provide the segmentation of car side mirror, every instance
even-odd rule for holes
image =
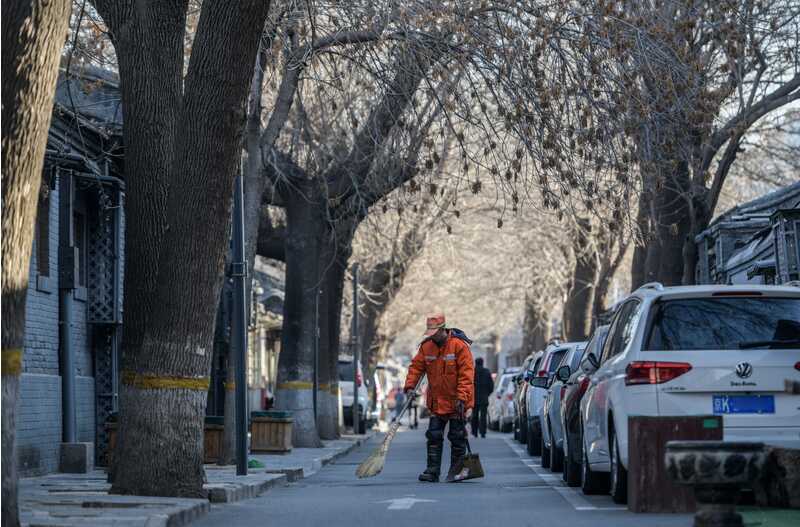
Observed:
[[[571,374],[571,369],[569,365],[566,365],[559,367],[556,373],[556,377],[562,382],[566,382],[569,378]]]
[[[544,376],[538,376],[540,377],[535,377],[530,380],[531,386],[541,388],[547,388],[549,383],[548,377]]]
[[[527,383],[528,382],[533,378],[533,373],[532,371],[528,371],[525,374],[524,379]]]

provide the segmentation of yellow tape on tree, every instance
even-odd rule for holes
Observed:
[[[288,381],[277,385],[277,389],[290,390],[313,390],[313,383],[304,381]]]
[[[122,377],[123,384],[141,389],[151,389],[155,390],[162,389],[183,389],[207,391],[209,389],[210,381],[209,377],[203,377],[199,378],[193,377],[163,376],[140,374],[133,372],[123,372]]]
[[[23,351],[19,348],[11,348],[9,349],[2,349],[0,354],[1,356],[0,371],[2,375],[19,376],[22,370],[22,363]]]
[[[234,391],[235,389],[235,382],[224,382],[224,387],[226,391]]]

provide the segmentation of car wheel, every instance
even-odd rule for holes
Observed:
[[[569,434],[565,431],[564,443],[566,450],[563,463],[563,479],[566,484],[571,487],[576,487],[580,485],[581,481],[581,468],[580,464],[576,459],[576,454],[570,446]]]
[[[600,494],[605,493],[608,489],[607,480],[604,474],[592,471],[589,464],[586,450],[583,444],[583,439],[581,439],[581,488],[583,493],[589,495]]]
[[[541,456],[540,463],[543,468],[549,468],[550,464],[550,450],[545,443],[544,438],[544,433],[540,433],[541,452]]]
[[[519,422],[518,418],[515,418],[513,422],[513,436],[514,440],[519,440]]]
[[[551,432],[550,435],[550,450],[549,448],[550,456],[550,470],[555,473],[562,471],[563,467],[563,450],[560,448],[558,448],[554,441]]]
[[[503,433],[508,433],[512,431],[513,423],[503,423],[501,426],[501,430],[499,430]]]
[[[534,456],[539,456],[541,452],[541,447],[539,438],[536,432],[537,427],[530,423],[527,438],[527,451],[529,455]]]
[[[519,418],[518,421],[520,423],[519,428],[519,439],[518,437],[519,442],[523,444],[527,444],[528,430],[527,423],[526,419]]]
[[[618,440],[612,429],[611,438],[612,447],[610,454],[610,463],[611,467],[610,478],[610,493],[614,502],[618,504],[627,504],[627,471],[623,466],[620,460]]]

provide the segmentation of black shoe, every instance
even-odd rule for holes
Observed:
[[[422,482],[430,482],[432,483],[439,482],[439,474],[433,473],[429,473],[426,469],[426,471],[419,475],[418,479]]]
[[[448,482],[453,482],[458,481],[457,476],[459,476],[464,469],[463,462],[463,458],[456,461],[452,462],[447,475],[446,480]]]

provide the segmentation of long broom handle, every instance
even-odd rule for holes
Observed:
[[[426,379],[426,374],[423,374],[417,383],[411,395],[408,397],[401,410],[392,420],[390,424],[400,420],[403,416],[410,406],[414,399],[420,395],[418,391]]]

